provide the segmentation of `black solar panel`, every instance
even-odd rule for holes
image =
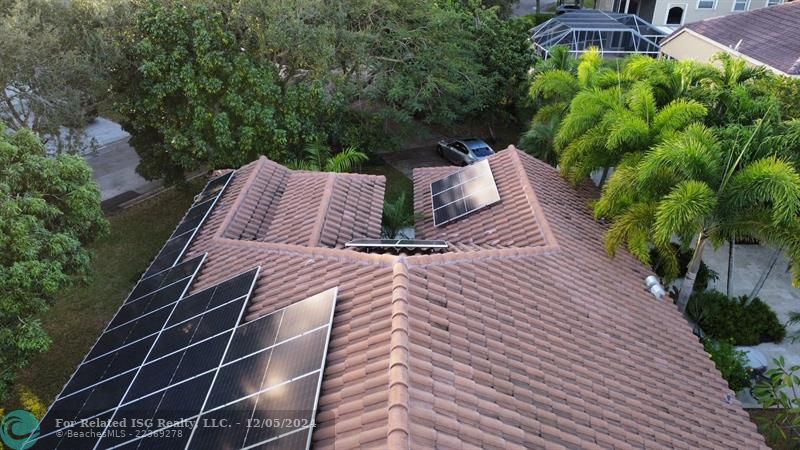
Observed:
[[[336,288],[326,291],[251,322],[242,323],[242,316],[258,275],[257,268],[204,290],[181,298],[164,309],[170,313],[160,321],[159,331],[131,343],[123,341],[119,347],[87,359],[43,419],[37,447],[62,449],[241,448],[309,448],[336,299]],[[99,341],[119,343],[127,328],[139,330],[141,319],[107,330]],[[167,289],[162,286],[179,275],[159,274],[160,281],[141,280],[157,293]],[[57,420],[103,420],[102,424],[57,424]],[[153,295],[142,290],[141,300],[132,299],[130,304],[135,304]],[[87,438],[83,431],[94,430],[94,438]],[[174,269],[185,274],[186,266]],[[152,324],[140,329],[152,330]]]
[[[176,264],[181,258],[206,219],[221,196],[225,188],[233,177],[234,172],[230,172],[208,182],[204,189],[195,198],[193,205],[185,215],[159,253],[151,263],[143,278],[147,278]]]
[[[451,222],[475,211],[500,201],[499,193],[492,174],[488,160],[482,160],[444,178],[431,183],[432,204],[434,225],[438,227]]]

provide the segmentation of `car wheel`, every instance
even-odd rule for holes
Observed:
[[[436,151],[439,156],[443,156],[443,154],[442,147],[438,145],[437,144]]]

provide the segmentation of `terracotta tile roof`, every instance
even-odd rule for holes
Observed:
[[[417,237],[421,239],[448,239],[454,249],[473,250],[477,248],[514,248],[544,246],[553,243],[544,217],[536,212],[537,204],[536,197],[522,168],[518,152],[500,152],[497,156],[489,159],[493,174],[507,174],[512,176],[495,176],[495,181],[502,201],[472,214],[469,220],[459,220],[435,229],[433,222],[431,199],[431,183],[453,172],[453,167],[443,167],[415,169],[413,173],[415,210],[422,213],[423,220],[416,224]]]
[[[788,2],[787,3],[709,19],[688,24],[684,27],[727,47],[734,48],[738,46],[738,51],[742,54],[761,62],[789,75],[800,75],[800,2]]]
[[[235,189],[226,193],[221,200],[226,203],[235,202],[235,212],[221,229],[216,222],[203,227],[205,232],[214,227],[214,233],[230,239],[249,240],[309,246],[344,247],[344,243],[355,238],[380,237],[385,178],[377,176],[354,174],[337,174],[291,170],[263,157],[237,171]]]
[[[333,286],[340,287],[313,441],[316,448],[766,448],[764,442],[675,307],[655,300],[643,288],[643,278],[651,272],[625,252],[610,260],[602,246],[603,227],[594,221],[585,205],[597,194],[589,184],[573,190],[552,168],[512,148],[492,157],[491,164],[502,202],[444,227],[434,228],[425,220],[419,226],[421,236],[449,239],[458,250],[442,254],[406,256],[367,254],[336,248],[348,236],[379,231],[380,214],[370,203],[382,198],[384,180],[372,177],[288,171],[264,159],[239,170],[186,257],[204,252],[209,254],[192,290],[198,290],[258,264],[263,267],[245,318],[249,321]],[[415,170],[417,208],[427,209],[429,180],[455,169]],[[307,216],[298,213],[305,204]]]

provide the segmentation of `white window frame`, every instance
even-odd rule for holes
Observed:
[[[716,10],[717,8],[717,0],[712,0],[713,2],[713,4],[711,8],[702,8],[700,7],[700,3],[703,1],[710,1],[708,0],[697,0],[696,6],[696,10]]]
[[[784,3],[784,0],[767,0],[767,2],[766,6],[774,6],[779,5]]]
[[[667,26],[672,26],[676,24],[669,24],[668,21],[669,15],[669,11],[674,7],[681,7],[683,11],[679,25],[683,25],[685,21],[688,8],[688,3],[669,3],[667,6],[665,15],[663,23]]]
[[[750,0],[744,0],[745,6],[743,10],[736,10],[736,6],[739,1],[740,0],[733,0],[732,8],[731,11],[734,12],[744,12],[749,11],[750,7]]]

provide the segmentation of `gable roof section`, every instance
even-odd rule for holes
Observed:
[[[357,238],[380,237],[385,179],[377,176],[354,174],[338,174],[290,170],[263,157],[239,170],[246,172],[247,180],[242,188],[246,193],[237,200],[236,211],[222,232],[223,236],[227,238],[310,246],[319,246],[343,248],[345,242]]]
[[[431,264],[431,257],[409,257],[410,290],[410,436],[412,448],[451,448],[459,446],[478,448],[681,448],[763,448],[763,441],[737,402],[727,403],[730,391],[674,306],[654,300],[641,284],[650,271],[625,252],[609,260],[602,243],[603,227],[593,220],[585,204],[596,196],[596,190],[587,184],[574,191],[551,166],[519,153],[518,159],[550,225],[558,250],[523,256],[478,258],[483,251],[471,252],[472,258]],[[507,174],[494,172],[501,180]]]
[[[746,56],[788,75],[800,75],[800,2],[791,2],[783,4],[761,8],[746,12],[727,15],[687,24],[661,43],[663,47],[672,37],[687,29],[711,40],[726,48],[733,49],[738,45],[738,52]]]
[[[480,249],[499,249],[510,248],[547,247],[555,244],[546,220],[539,209],[537,198],[524,171],[519,153],[514,150],[500,152],[489,160],[501,200],[500,202],[481,209],[462,219],[437,227],[433,224],[431,197],[431,183],[458,170],[452,167],[442,167],[415,169],[413,173],[415,211],[420,212],[423,218],[416,223],[416,236],[421,239],[442,239],[448,241],[453,249],[465,251]]]

